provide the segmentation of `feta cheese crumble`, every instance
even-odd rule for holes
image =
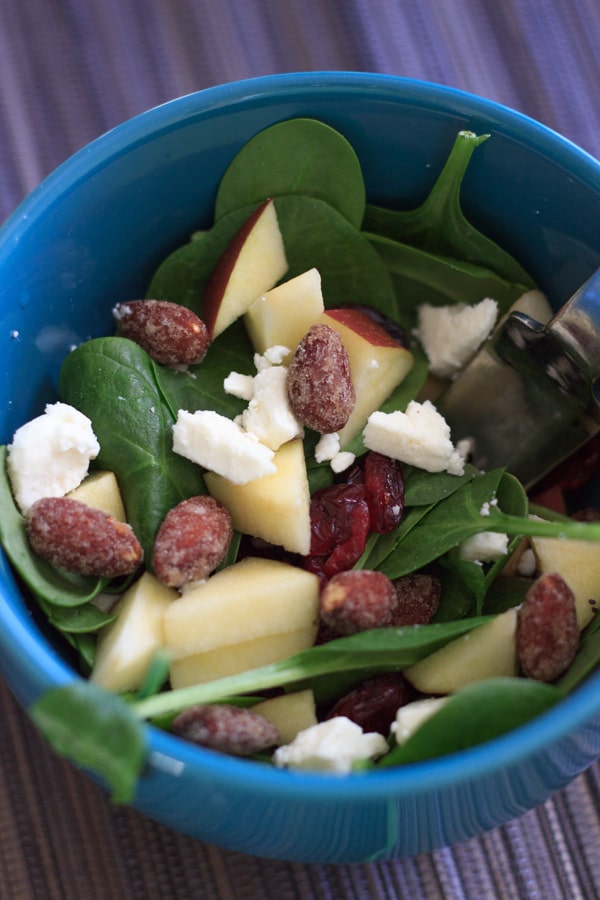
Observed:
[[[63,496],[78,486],[88,473],[89,464],[101,451],[89,418],[68,404],[58,402],[46,405],[45,412],[17,429],[7,450],[7,470],[15,500],[23,514],[41,497],[54,497]]]
[[[470,361],[494,327],[498,313],[498,307],[496,301],[490,298],[486,298],[473,305],[461,304],[454,304],[446,306],[434,306],[424,303],[417,308],[418,322],[416,333],[428,357],[432,374],[442,378],[452,378]]]
[[[389,413],[378,411],[370,415],[364,430],[364,443],[367,448],[430,472],[446,471],[455,475],[462,475],[464,471],[464,458],[451,442],[449,424],[428,399],[422,403],[411,401],[404,412],[396,411]]]
[[[173,451],[237,484],[242,484],[275,473],[276,467],[273,461],[274,452],[254,436],[246,432],[235,422],[211,410],[200,410],[193,413],[179,409],[177,420],[173,427]]]
[[[300,731],[292,743],[280,747],[275,751],[273,759],[276,767],[348,774],[357,762],[378,757],[386,753],[389,748],[386,739],[379,733],[364,733],[361,727],[344,716],[337,716]]]
[[[304,431],[303,426],[293,414],[287,393],[287,368],[280,365],[273,365],[260,370],[253,380],[253,395],[240,418],[241,427],[246,431],[251,433],[273,450],[277,450],[281,445],[294,438],[303,436]]]
[[[459,545],[458,551],[458,555],[461,560],[479,562],[493,562],[507,554],[508,546],[508,535],[501,533],[487,531],[483,531],[476,534],[469,538]]]

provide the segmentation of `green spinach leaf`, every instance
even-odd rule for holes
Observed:
[[[80,410],[91,419],[101,448],[96,464],[114,472],[118,481],[129,521],[144,549],[146,564],[150,563],[155,535],[166,513],[181,500],[206,492],[200,468],[172,451],[172,427],[174,420],[157,383],[154,365],[143,349],[128,339],[116,337],[96,339],[81,345],[66,358],[61,370],[60,389],[63,400]]]
[[[363,228],[367,230],[416,247],[434,254],[455,258],[491,271],[507,282],[531,288],[534,284],[530,276],[514,258],[488,237],[477,230],[465,217],[461,207],[460,194],[464,177],[474,151],[488,139],[490,135],[477,135],[469,131],[462,131],[457,134],[446,162],[424,202],[416,209],[405,211],[390,210],[372,206],[367,207]]]
[[[180,710],[194,704],[220,702],[239,695],[257,694],[274,687],[306,686],[316,684],[324,677],[338,676],[344,673],[353,673],[358,680],[366,673],[400,670],[416,662],[457,637],[488,621],[486,617],[474,618],[463,621],[397,629],[384,628],[367,631],[319,645],[276,663],[235,675],[161,694],[132,704],[136,714],[143,718],[151,718]]]
[[[361,225],[365,207],[365,189],[360,163],[352,146],[340,133],[323,122],[308,118],[294,118],[268,127],[249,140],[236,155],[222,177],[215,202],[215,220],[219,219],[233,210],[261,202],[268,197],[298,194],[323,200],[335,209],[357,228]]]
[[[112,791],[113,801],[120,803],[130,803],[134,798],[136,784],[146,758],[147,750],[143,724],[135,717],[122,699],[99,688],[90,682],[74,681],[66,687],[54,688],[44,693],[30,708],[31,716],[56,752],[102,776]]]
[[[451,696],[437,712],[423,723],[403,744],[395,746],[377,765],[384,767],[403,765],[437,757],[466,749],[490,740],[516,728],[549,709],[563,698],[563,693],[554,686],[523,678],[494,678],[471,684]]]

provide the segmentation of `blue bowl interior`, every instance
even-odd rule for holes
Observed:
[[[370,201],[406,207],[415,205],[427,194],[460,128],[492,135],[475,153],[463,186],[463,205],[468,216],[519,258],[558,307],[600,263],[600,164],[567,141],[525,117],[487,101],[454,90],[389,76],[345,73],[311,73],[269,77],[213,88],[158,107],[106,134],[62,165],[19,208],[0,231],[0,443],[8,442],[16,428],[55,398],[59,365],[74,343],[112,331],[112,306],[118,301],[143,296],[155,266],[194,230],[209,225],[216,186],[229,161],[248,138],[271,123],[298,115],[317,117],[339,129],[354,145],[363,166]],[[200,751],[152,729],[152,766],[140,789],[137,806],[174,827],[246,852],[290,858],[346,861],[421,851],[470,836],[536,804],[586,766],[599,751],[600,674],[556,710],[516,732],[482,747],[442,760],[351,780],[296,775]],[[70,680],[74,676],[60,649],[31,618],[4,558],[0,557],[0,670],[26,707],[45,687]],[[271,819],[271,825],[232,828],[230,811],[250,800]],[[399,797],[416,811],[410,836],[397,822]],[[202,785],[210,796],[203,811],[189,805],[189,784]],[[536,764],[534,780],[516,768],[546,748],[552,752]],[[315,828],[314,805],[320,804],[323,827]],[[577,731],[577,747],[565,743]]]

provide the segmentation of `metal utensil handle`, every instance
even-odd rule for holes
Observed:
[[[597,270],[573,295],[567,303],[555,315],[546,326],[546,331],[556,337],[565,350],[591,382],[600,375],[600,270]]]

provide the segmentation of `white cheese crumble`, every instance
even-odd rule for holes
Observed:
[[[223,386],[226,393],[246,401],[250,401],[254,395],[254,377],[251,375],[246,375],[233,371],[225,378]]]
[[[241,425],[244,430],[255,435],[258,439],[273,450],[277,450],[281,445],[294,438],[303,436],[304,427],[293,414],[287,393],[287,367],[274,365],[260,370],[253,380],[253,395],[241,416]]]
[[[276,766],[289,768],[346,774],[350,772],[356,762],[382,756],[388,749],[387,740],[379,733],[364,733],[361,727],[346,717],[338,716],[309,727],[298,734],[292,743],[280,747],[275,751],[273,759]]]
[[[458,546],[458,554],[459,558],[466,561],[483,562],[491,562],[499,559],[507,553],[508,547],[508,535],[501,533],[483,531],[467,539]]]
[[[337,474],[347,470],[354,462],[356,458],[355,454],[349,451],[342,451],[338,453],[331,459],[330,464],[332,471]]]
[[[494,327],[498,313],[498,307],[496,301],[490,298],[486,298],[473,305],[461,304],[454,304],[446,306],[433,306],[429,304],[423,304],[418,307],[418,322],[416,333],[422,344],[429,361],[432,374],[442,378],[450,378],[457,374],[472,358]]]
[[[447,471],[451,474],[460,475],[464,474],[464,458],[451,442],[449,424],[428,399],[422,403],[411,401],[404,412],[398,411],[387,413],[376,411],[370,415],[364,430],[364,442],[366,447],[395,459],[431,472]]]
[[[45,412],[17,429],[7,450],[7,470],[15,500],[24,515],[32,504],[43,497],[63,496],[78,486],[88,473],[89,464],[101,451],[89,418],[68,404],[59,402],[46,405]]]
[[[437,698],[428,698],[411,702],[401,707],[397,711],[395,720],[391,726],[391,732],[394,736],[397,743],[404,744],[420,726],[440,709],[447,701],[449,697],[439,697]]]
[[[177,420],[173,427],[173,451],[237,484],[242,484],[275,473],[276,467],[273,461],[274,452],[254,436],[246,432],[235,422],[211,410],[200,410],[193,413],[179,409]]]
[[[315,447],[314,455],[316,463],[321,463],[327,461],[331,461],[340,451],[340,441],[338,432],[322,434]]]

